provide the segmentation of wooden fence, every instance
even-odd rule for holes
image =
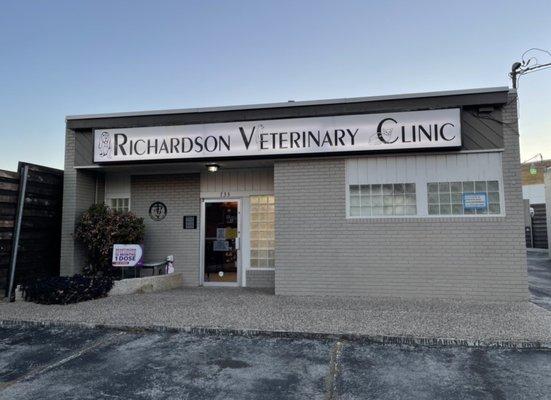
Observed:
[[[0,170],[0,297],[3,297],[3,289],[7,287],[9,264],[12,245],[13,231],[16,207],[18,197],[19,177],[18,173],[9,171]]]
[[[19,242],[15,273],[15,285],[27,279],[46,276],[53,276],[59,273],[63,171],[46,167],[19,162],[18,173],[0,170],[0,294],[5,287],[5,294],[8,288],[12,253],[17,223],[17,207],[20,196],[24,196],[23,209],[20,228]],[[28,172],[25,187],[25,193],[21,193],[23,185],[23,171],[26,166]]]

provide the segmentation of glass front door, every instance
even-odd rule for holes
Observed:
[[[204,203],[205,209],[204,252],[204,275],[203,279],[204,283],[215,283],[238,284],[238,268],[239,234],[239,201],[207,201]]]

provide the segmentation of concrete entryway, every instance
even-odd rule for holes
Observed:
[[[297,337],[314,337],[339,336],[349,338],[367,338],[375,341],[439,344],[488,345],[551,346],[551,312],[528,302],[516,303],[480,303],[464,301],[385,299],[324,297],[274,296],[271,292],[233,288],[184,288],[164,292],[118,296],[68,305],[42,305],[25,302],[0,304],[0,320],[10,320],[64,323],[69,324],[107,325],[113,327],[161,329],[170,328],[198,332],[204,331],[246,334],[282,335]]]

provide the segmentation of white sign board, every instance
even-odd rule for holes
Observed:
[[[487,206],[487,194],[484,192],[474,192],[470,193],[463,193],[463,207],[466,209],[485,209]]]
[[[132,267],[143,264],[143,251],[141,245],[135,244],[114,244],[113,250],[112,265],[114,267]]]
[[[376,114],[362,114],[343,116],[301,118],[174,126],[109,129],[94,130],[94,162],[119,162],[149,160],[206,159],[219,159],[225,157],[251,157],[367,151],[389,151],[409,149],[456,148],[461,147],[460,109],[455,109]]]

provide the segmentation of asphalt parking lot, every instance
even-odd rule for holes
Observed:
[[[15,325],[0,327],[0,399],[275,399],[532,399],[551,399],[551,350],[412,346],[384,345],[343,341],[207,335],[170,332],[148,332],[52,326],[30,326]],[[532,302],[551,310],[551,261],[542,253],[529,252],[529,277]]]
[[[528,256],[528,275],[529,287],[531,295],[531,301],[541,307],[551,310],[551,260],[548,253],[545,251],[539,251],[529,250],[527,254]]]
[[[233,336],[194,335],[185,333],[127,332],[99,329],[47,327],[5,327],[0,330],[0,399],[309,399],[548,399],[551,392],[551,351],[537,350],[485,349],[450,347],[420,347],[278,338],[250,338]]]

